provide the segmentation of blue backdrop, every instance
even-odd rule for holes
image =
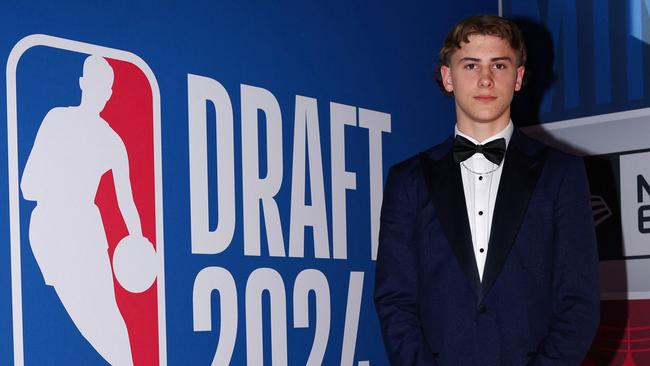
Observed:
[[[433,79],[437,51],[447,30],[459,19],[475,13],[497,13],[497,3],[474,0],[460,3],[366,1],[297,2],[216,2],[212,1],[172,2],[4,2],[0,7],[0,69],[5,71],[10,52],[23,37],[38,33],[134,53],[148,65],[157,81],[160,97],[164,244],[166,344],[168,365],[210,364],[220,341],[218,330],[223,319],[236,316],[235,342],[230,363],[235,365],[253,362],[255,352],[247,349],[247,327],[262,328],[264,365],[283,352],[272,342],[271,325],[277,318],[270,309],[279,295],[286,304],[277,313],[286,315],[287,343],[288,365],[304,365],[311,351],[320,314],[316,302],[325,294],[317,290],[309,295],[309,326],[303,329],[294,327],[294,295],[296,278],[303,271],[313,269],[324,276],[329,293],[330,326],[326,332],[323,365],[341,364],[344,352],[353,356],[343,364],[387,365],[372,299],[373,288],[371,175],[380,172],[381,182],[389,166],[443,139],[451,132],[454,121],[452,100],[442,96]],[[234,115],[234,209],[235,229],[226,249],[216,254],[200,254],[192,248],[190,197],[190,154],[188,108],[188,79],[192,74],[220,83],[229,96]],[[271,225],[261,217],[261,253],[245,255],[242,156],[246,141],[242,142],[242,91],[249,86],[266,89],[277,102],[281,115],[281,131],[272,131],[282,138],[281,186],[275,196],[283,241],[283,255],[270,255],[265,226]],[[20,198],[23,322],[22,340],[25,364],[104,364],[102,358],[75,328],[51,287],[45,285],[27,242],[28,202]],[[18,172],[20,176],[42,118],[51,107],[78,104],[79,94],[77,83],[84,55],[41,46],[23,53],[16,70]],[[317,256],[314,251],[314,230],[308,226],[304,229],[304,256],[290,256],[289,244],[291,216],[294,128],[297,95],[316,99],[325,198],[328,254]],[[0,339],[0,364],[12,364],[15,358],[14,326],[10,242],[10,156],[6,147],[0,153],[0,217]],[[347,105],[353,114],[352,124],[345,127],[344,170],[356,173],[356,189],[346,189],[347,259],[334,258],[332,218],[331,102]],[[222,268],[235,279],[237,314],[219,305],[219,300],[230,295],[215,292],[211,295],[212,331],[195,331],[194,287],[199,272],[210,267]],[[390,116],[390,131],[381,132],[381,169],[371,167],[372,127],[362,126],[363,110],[377,111]],[[207,154],[209,221],[211,231],[219,226],[215,153]],[[259,177],[267,174],[266,115],[259,111]],[[220,125],[211,102],[206,103],[207,151],[218,149],[214,136]],[[267,287],[276,273],[285,291],[247,296],[256,283]],[[247,309],[259,300],[263,309],[262,324],[249,324]],[[345,328],[354,329],[354,299],[360,299],[357,335],[344,341]],[[306,177],[306,205],[310,205],[313,183]],[[7,103],[0,103],[0,118],[7,119]],[[0,141],[10,141],[6,128],[0,128]],[[7,87],[0,88],[0,100],[8,100]],[[261,276],[261,281],[254,282],[252,272]],[[349,285],[358,279],[360,288]]]

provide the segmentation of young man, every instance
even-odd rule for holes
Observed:
[[[582,161],[530,139],[514,128],[509,116],[513,93],[522,87],[526,54],[521,32],[512,22],[496,16],[476,16],[461,21],[449,33],[440,52],[440,83],[446,93],[453,95],[456,109],[456,136],[390,169],[384,194],[376,275],[375,301],[388,356],[392,365],[579,365],[590,346],[599,321],[599,293],[597,277],[597,253],[587,180]]]

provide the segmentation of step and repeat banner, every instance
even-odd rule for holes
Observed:
[[[643,0],[610,1],[604,0],[544,0],[526,1],[502,0],[502,15],[517,18],[530,40],[529,89],[521,94],[514,107],[516,120],[526,125],[529,134],[550,144],[584,157],[589,175],[594,219],[599,244],[602,306],[601,325],[585,365],[650,365],[650,40],[650,2]]]
[[[387,365],[372,298],[379,217],[384,178],[390,165],[444,139],[453,129],[453,100],[442,96],[432,78],[437,52],[448,27],[469,14],[497,12],[497,3],[476,0],[446,6],[425,1],[297,2],[63,2],[4,2],[0,7],[0,68],[4,76],[0,96],[0,142],[0,268],[0,365]],[[644,156],[636,154],[619,165],[626,168]],[[604,152],[611,160],[621,149]],[[610,102],[620,91],[612,89]],[[621,63],[611,60],[612,71]]]

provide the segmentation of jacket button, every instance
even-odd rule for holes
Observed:
[[[480,304],[478,310],[480,314],[484,314],[487,310],[487,308],[484,304]]]

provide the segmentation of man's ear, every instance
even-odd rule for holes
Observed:
[[[443,86],[447,92],[452,93],[453,91],[453,83],[451,73],[449,66],[443,65],[440,67],[441,79]]]
[[[519,91],[522,88],[523,84],[523,79],[525,71],[525,66],[522,65],[517,68],[516,73],[515,91]]]

